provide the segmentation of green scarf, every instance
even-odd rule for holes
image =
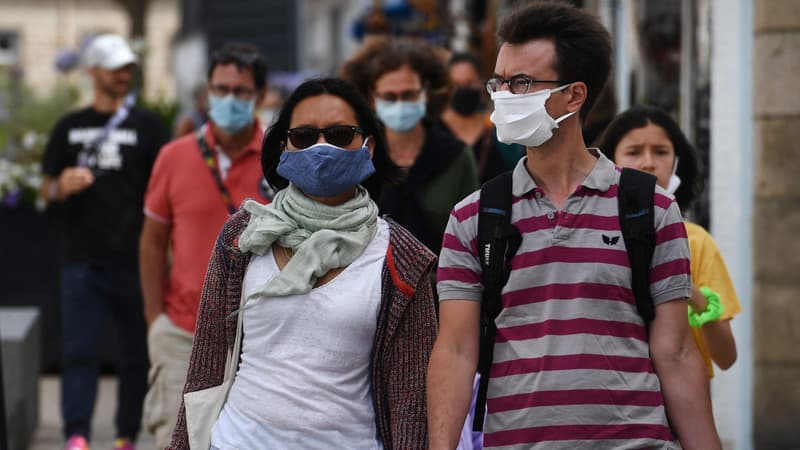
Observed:
[[[291,183],[288,188],[278,191],[270,205],[263,205],[251,200],[244,203],[244,209],[251,213],[250,221],[239,238],[239,247],[242,251],[264,256],[275,241],[282,246],[291,248],[295,253],[281,272],[247,298],[259,296],[284,296],[307,293],[312,289],[317,279],[331,270],[347,266],[360,256],[376,234],[377,226],[378,207],[363,187],[358,186],[355,196],[341,205],[329,206],[310,199]]]

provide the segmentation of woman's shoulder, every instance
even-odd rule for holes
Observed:
[[[687,235],[691,239],[705,240],[709,240],[713,242],[713,239],[709,232],[703,227],[701,225],[691,222],[687,220],[684,223]]]
[[[699,255],[706,255],[719,254],[720,251],[712,235],[702,226],[688,221],[684,221],[686,231],[690,246],[693,252]]]
[[[436,261],[437,257],[434,253],[418,240],[414,235],[401,225],[390,218],[384,218],[388,222],[390,235],[389,242],[393,258],[397,267],[398,271],[405,271],[409,276],[413,278],[427,272],[430,265]]]
[[[473,152],[470,147],[462,147],[456,157],[454,162],[462,166],[466,165],[475,166],[475,157]]]
[[[238,247],[238,239],[240,235],[244,230],[249,222],[251,215],[251,213],[242,206],[239,210],[228,218],[223,226],[217,241],[226,247]],[[254,200],[246,200],[250,202]]]

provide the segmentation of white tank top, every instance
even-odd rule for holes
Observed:
[[[389,242],[388,224],[379,218],[376,236],[361,255],[333,279],[306,294],[283,297],[257,297],[249,300],[244,310],[241,362],[226,402],[211,432],[212,446],[221,449],[329,449],[333,448],[382,449],[382,444],[377,434],[370,378],[371,355],[380,303],[382,270]],[[272,253],[268,251],[265,255],[252,257],[245,273],[243,291],[245,297],[279,272]]]

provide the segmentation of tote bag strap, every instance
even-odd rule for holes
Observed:
[[[243,318],[242,301],[236,313],[237,317],[236,335],[233,347],[227,354],[223,381],[220,385],[202,390],[184,394],[184,399],[189,443],[191,450],[208,450],[210,446],[211,431],[221,412],[226,401],[237,370],[240,350],[243,326]]]

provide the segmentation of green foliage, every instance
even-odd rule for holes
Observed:
[[[37,194],[42,180],[40,165],[49,132],[59,118],[75,107],[79,96],[78,88],[60,80],[45,96],[38,96],[22,79],[19,72],[14,69],[0,69],[0,111],[6,112],[0,118],[0,205],[7,207],[21,206],[42,208],[43,204]]]
[[[51,129],[62,116],[76,108],[80,95],[78,88],[64,80],[58,81],[46,95],[39,95],[23,81],[19,73],[7,68],[0,68],[0,206],[11,207],[22,206],[41,207],[41,201],[38,197],[38,189],[41,182],[40,164]],[[176,102],[159,98],[153,101],[140,99],[141,105],[158,114],[170,130],[181,106]]]
[[[42,180],[39,164],[35,162],[17,163],[0,157],[0,206],[13,207],[20,205],[41,209],[45,206],[39,197],[39,190]]]
[[[49,131],[60,117],[75,107],[79,96],[78,88],[64,81],[58,81],[45,96],[37,95],[29,86],[7,70],[0,72],[0,109],[7,111],[8,115],[0,125],[0,156],[10,160],[25,163],[37,162],[41,160]]]
[[[152,101],[147,99],[141,99],[140,102],[141,106],[159,115],[169,131],[173,129],[174,122],[180,110],[180,104],[175,101],[168,101],[162,97]]]

